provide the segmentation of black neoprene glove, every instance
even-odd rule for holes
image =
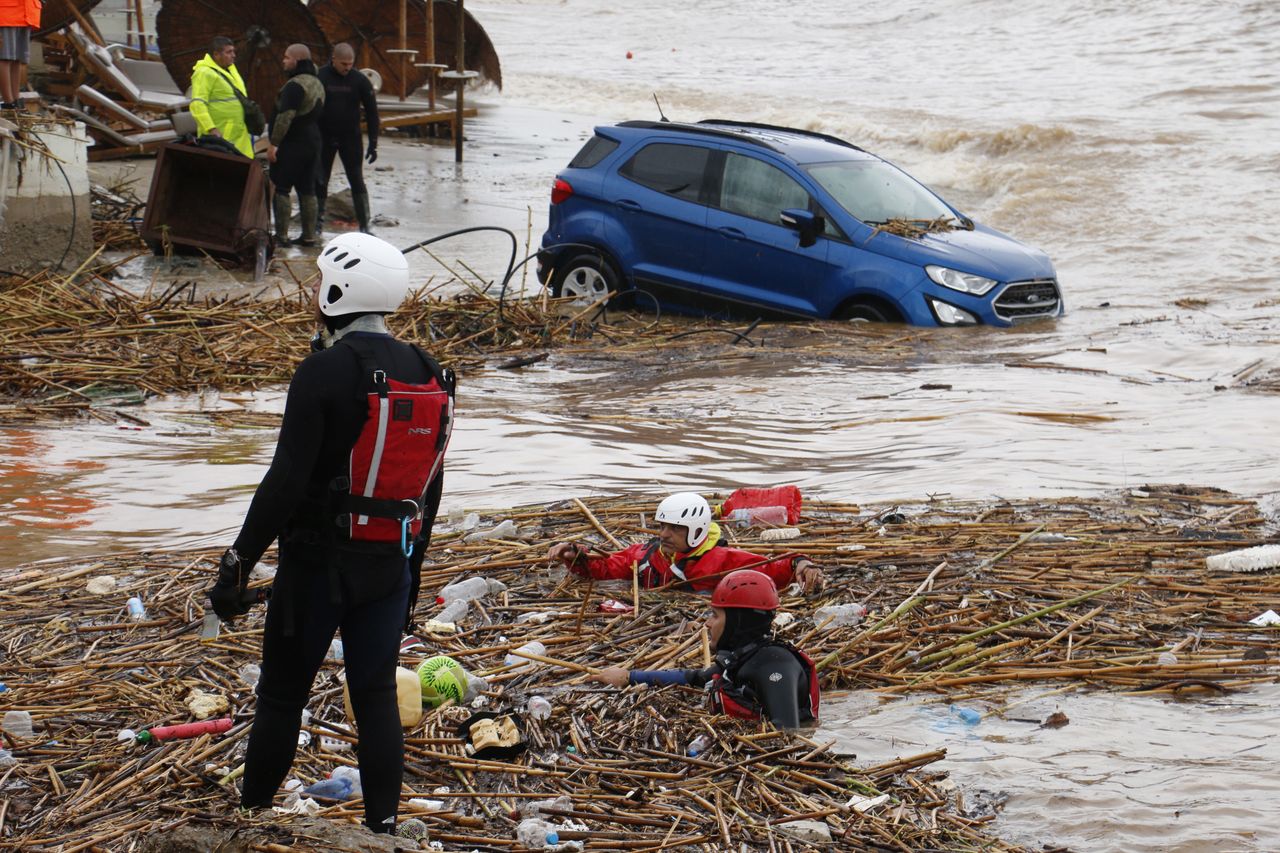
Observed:
[[[365,160],[370,164],[375,163],[378,155],[376,142],[372,141],[368,144]]]
[[[252,565],[244,565],[234,548],[230,548],[220,557],[217,581],[208,593],[211,604],[215,612],[222,621],[229,621],[247,613],[252,606],[253,597],[246,594],[249,577]]]

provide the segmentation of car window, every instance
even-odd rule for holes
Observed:
[[[697,202],[700,198],[705,170],[710,150],[705,148],[677,144],[655,143],[642,148],[619,172],[632,180],[652,189],[687,200]]]
[[[618,147],[619,143],[611,139],[597,134],[590,138],[569,164],[569,168],[591,168],[598,164]]]
[[[891,219],[930,220],[942,217],[955,217],[954,213],[925,187],[893,165],[879,160],[855,160],[809,166],[808,173],[846,210],[864,223],[881,224]]]
[[[722,182],[720,207],[728,211],[779,225],[779,213],[785,209],[795,208],[806,210],[810,208],[810,195],[801,185],[779,168],[760,160],[731,152],[727,155]]]

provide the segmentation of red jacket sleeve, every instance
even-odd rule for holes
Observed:
[[[728,572],[738,568],[756,563],[765,558],[760,555],[738,549],[723,547],[718,547],[710,550],[685,571],[694,591],[712,591]],[[783,557],[754,567],[770,577],[779,591],[793,582],[792,557]]]
[[[636,543],[624,550],[605,557],[595,557],[587,559],[585,572],[580,568],[571,569],[578,574],[587,574],[591,577],[598,580],[630,579],[632,572],[632,565],[642,559],[647,548],[646,543]],[[580,560],[577,567],[581,566]]]

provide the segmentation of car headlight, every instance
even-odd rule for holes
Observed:
[[[941,325],[975,325],[978,321],[974,315],[967,311],[937,299],[930,298],[929,302],[937,319]]]
[[[982,296],[989,292],[998,282],[991,279],[935,265],[929,265],[924,268],[929,278],[935,282],[951,289],[977,296]]]

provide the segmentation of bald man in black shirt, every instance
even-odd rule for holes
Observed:
[[[379,125],[376,97],[369,79],[358,70],[353,73],[355,54],[350,44],[340,43],[334,47],[331,62],[319,70],[318,76],[325,89],[325,107],[320,122],[322,137],[321,158],[316,195],[318,199],[321,228],[323,224],[326,197],[335,155],[339,156],[351,188],[353,203],[360,230],[370,234],[370,209],[368,192],[362,175],[361,116],[362,107],[368,134],[368,146],[364,156],[370,164],[376,162]]]

